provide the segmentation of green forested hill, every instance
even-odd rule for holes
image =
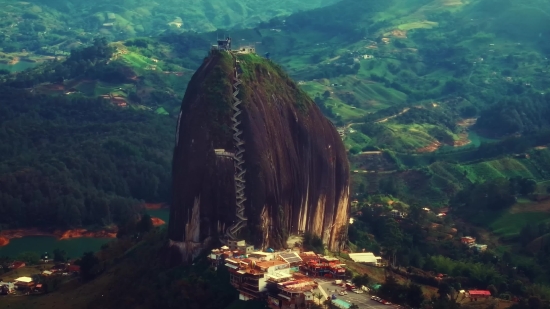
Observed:
[[[210,0],[180,9],[187,17],[179,16],[177,2],[169,2],[164,5],[136,0],[113,4],[58,1],[43,3],[37,0],[31,4],[11,3],[7,8],[19,27],[28,24],[20,39],[5,35],[5,47],[22,42],[36,35],[32,27],[54,27],[59,44],[52,45],[45,36],[39,41],[60,48],[79,47],[68,43],[84,37],[74,36],[75,27],[91,29],[114,18],[114,23],[133,30],[123,36],[140,35],[134,24],[141,20],[151,23],[146,29],[162,29],[160,19],[182,25],[199,25],[201,17],[228,27],[241,23],[231,17],[233,13],[243,20],[255,14],[278,15],[277,7],[284,6],[287,13],[295,9],[327,6],[285,17],[279,17],[259,23],[255,29],[231,30],[235,45],[256,42],[259,55],[268,52],[275,61],[283,65],[333,121],[345,131],[344,140],[353,155],[365,150],[378,149],[395,153],[395,164],[401,169],[418,168],[440,161],[456,164],[470,164],[476,160],[490,160],[538,145],[514,141],[511,147],[490,146],[477,151],[482,142],[471,141],[476,133],[494,138],[519,133],[528,136],[548,128],[546,110],[548,85],[545,31],[547,3],[538,1],[525,2],[501,1],[494,12],[487,11],[496,5],[492,0],[453,1],[441,0],[390,1],[372,0],[366,1],[314,2],[300,7],[285,3],[264,5],[260,10],[254,1],[218,4]],[[132,39],[107,45],[104,41],[96,40],[91,47],[67,56],[67,60],[47,63],[27,72],[3,77],[11,87],[32,88],[33,93],[60,94],[50,89],[62,87],[63,91],[90,98],[109,95],[125,101],[133,111],[150,110],[173,116],[191,73],[199,64],[216,34],[204,26],[195,33],[167,32],[158,37]],[[478,181],[483,178],[469,177],[455,182],[434,165],[435,177],[430,180],[442,192],[432,196],[431,200],[444,201],[463,185],[465,180]],[[530,22],[510,27],[505,21],[513,14],[534,17]],[[509,175],[498,163],[494,175]],[[104,28],[98,34],[113,38],[113,31]],[[530,35],[525,40],[516,35],[521,30]],[[20,20],[21,7],[30,12]]]
[[[157,35],[167,30],[205,32],[236,27],[248,27],[277,16],[285,16],[298,11],[312,9],[334,3],[338,0],[313,0],[307,1],[289,0],[268,2],[256,0],[194,0],[190,1],[176,0],[157,1],[135,0],[113,1],[101,0],[92,2],[77,0],[36,0],[25,2],[10,0],[1,0],[0,4],[3,9],[0,13],[0,27],[3,31],[0,38],[4,51],[19,51],[23,49],[45,53],[68,52],[71,48],[87,42],[95,36],[100,35],[112,40],[143,36]]]
[[[140,112],[132,110],[118,110],[103,100],[78,97],[54,97],[46,95],[34,95],[26,91],[3,86],[0,89],[0,208],[0,225],[7,228],[39,226],[71,227],[94,224],[100,225],[125,222],[132,219],[139,210],[140,203],[138,199],[150,201],[168,201],[170,189],[171,152],[174,127],[171,119],[148,112]]]

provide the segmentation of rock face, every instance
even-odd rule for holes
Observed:
[[[323,115],[311,99],[275,64],[254,54],[240,55],[222,51],[213,51],[193,76],[184,97],[178,122],[173,162],[173,198],[170,212],[169,231],[172,264],[187,262],[208,246],[210,242],[223,238],[228,228],[237,222],[234,155],[239,152],[233,137],[232,121],[235,111],[232,85],[237,71],[240,81],[238,99],[242,101],[238,109],[242,112],[237,118],[244,151],[242,155],[245,186],[244,216],[248,219],[244,228],[240,229],[238,236],[259,248],[285,248],[288,235],[306,231],[319,235],[330,250],[336,250],[345,235],[349,209],[349,169],[345,148],[334,126]]]

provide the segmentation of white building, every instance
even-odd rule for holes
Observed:
[[[349,257],[355,262],[359,263],[363,263],[370,264],[378,266],[381,264],[381,257],[377,256],[376,256],[371,252],[363,252],[361,253],[349,253]]]

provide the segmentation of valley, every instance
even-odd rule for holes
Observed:
[[[211,0],[190,5],[193,9],[133,0],[115,5],[107,3],[85,4],[77,1],[25,2],[4,1],[6,10],[0,13],[0,79],[4,96],[0,110],[0,136],[6,141],[0,148],[0,223],[1,230],[57,224],[74,230],[87,226],[100,229],[113,224],[122,227],[141,211],[137,204],[169,202],[171,194],[171,165],[175,124],[188,83],[219,35],[231,35],[235,47],[254,45],[257,55],[280,64],[338,129],[346,148],[350,166],[352,213],[355,223],[350,225],[348,251],[371,250],[398,253],[397,265],[444,273],[448,266],[433,265],[430,258],[440,255],[458,261],[498,269],[504,275],[467,285],[485,290],[489,282],[507,295],[536,295],[546,301],[548,297],[548,264],[543,255],[548,252],[550,177],[550,93],[548,28],[550,7],[546,1],[470,0],[372,0],[312,1],[305,3],[286,1],[262,5],[247,0],[221,3]],[[487,254],[476,254],[457,246],[457,238],[473,234],[490,245]],[[420,205],[434,211],[427,219],[418,218],[386,223],[393,209],[413,216]],[[99,251],[103,239],[86,239],[94,244],[84,245]],[[30,198],[23,198],[17,187],[26,182]],[[530,288],[521,291],[511,286],[518,280]],[[39,214],[26,219],[17,208]],[[437,216],[438,210],[450,207],[446,218]],[[470,273],[454,270],[454,277],[467,277]],[[33,200],[42,201],[48,211],[39,209]],[[400,236],[396,239],[385,238],[388,231]],[[47,246],[58,246],[61,241],[52,240]],[[451,228],[459,231],[448,238]],[[489,260],[492,253],[499,261]]]

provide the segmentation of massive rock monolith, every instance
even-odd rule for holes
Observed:
[[[259,248],[285,248],[288,235],[309,232],[318,235],[331,250],[336,250],[345,236],[349,209],[349,168],[344,145],[333,124],[325,118],[312,100],[275,64],[254,54],[240,54],[213,50],[194,75],[184,97],[178,122],[173,162],[173,198],[170,212],[169,235],[172,254],[171,264],[186,263],[196,256],[212,242],[224,237],[229,227],[238,222],[236,200],[236,157],[241,157],[244,174],[244,213],[246,226],[238,231],[238,236]],[[242,133],[234,138],[234,124]],[[237,75],[241,85],[233,86]],[[234,109],[236,100],[243,102]],[[236,146],[237,139],[245,143]],[[235,88],[239,92],[234,99]]]

